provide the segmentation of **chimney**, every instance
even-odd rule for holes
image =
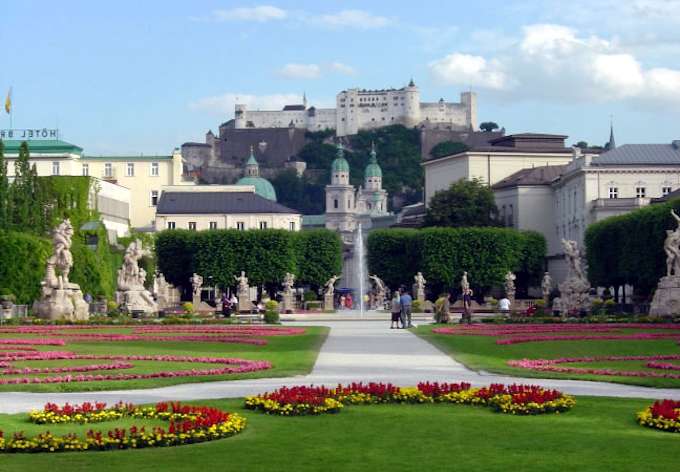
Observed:
[[[676,149],[680,149],[680,140],[673,140],[672,143],[673,148]]]

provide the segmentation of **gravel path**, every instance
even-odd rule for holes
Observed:
[[[40,408],[47,402],[64,403],[80,403],[86,401],[104,401],[110,404],[120,401],[138,403],[150,403],[168,400],[189,400],[240,397],[259,393],[285,385],[306,384],[310,383],[331,385],[356,381],[376,381],[391,382],[401,386],[414,385],[420,381],[466,381],[476,385],[495,383],[529,383],[562,390],[570,394],[620,397],[680,399],[680,389],[661,389],[600,382],[550,379],[519,378],[471,371],[427,342],[405,330],[389,330],[387,321],[319,321],[288,323],[298,325],[325,325],[331,327],[330,333],[320,352],[319,356],[311,374],[294,377],[196,383],[141,390],[134,390],[74,393],[46,393],[0,392],[0,413],[15,413]]]

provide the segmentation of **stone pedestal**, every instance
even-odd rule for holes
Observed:
[[[281,312],[284,313],[293,312],[295,307],[294,306],[294,298],[293,293],[288,293],[284,292],[282,295],[281,306]]]
[[[137,313],[142,312],[146,314],[154,314],[158,312],[158,304],[154,301],[150,292],[142,288],[136,288],[128,290],[116,292],[116,299],[120,309],[128,313],[138,312]]]
[[[250,299],[249,295],[246,291],[246,293],[240,292],[242,293],[238,293],[238,311],[241,312],[250,312],[252,309],[252,303]]]
[[[332,294],[325,294],[324,297],[324,305],[323,307],[324,311],[333,311],[335,310],[334,303],[334,295]]]
[[[40,318],[51,320],[66,320],[70,321],[85,320],[89,318],[89,305],[84,301],[82,292],[77,284],[70,284],[69,288],[57,289],[43,289],[43,295],[41,300],[34,302],[32,311]]]
[[[12,306],[11,306],[7,308],[3,307],[0,307],[0,320],[6,321],[12,318],[13,308]]]
[[[412,288],[412,292],[414,296],[414,298],[422,303],[425,301],[425,291],[423,287],[418,286],[418,284],[413,284]]]
[[[201,301],[201,299],[200,292],[197,294],[193,293],[192,303],[194,307],[195,308],[196,308],[200,305]]]
[[[660,279],[651,304],[649,314],[651,316],[658,316],[675,315],[680,314],[680,276],[665,276]]]

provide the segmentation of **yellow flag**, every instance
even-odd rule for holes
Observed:
[[[10,114],[11,113],[12,103],[11,96],[12,92],[12,88],[10,87],[8,91],[7,96],[5,102],[5,110],[7,114]]]

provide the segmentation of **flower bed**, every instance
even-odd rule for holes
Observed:
[[[680,355],[658,355],[656,356],[603,356],[548,359],[531,359],[513,360],[507,361],[507,364],[512,367],[541,371],[575,374],[587,374],[613,376],[636,377],[665,378],[680,379],[680,374],[664,372],[642,371],[632,371],[604,368],[561,366],[558,364],[586,362],[617,361],[652,361],[647,364],[647,367],[670,370],[680,370],[680,366],[654,362],[662,360],[676,360],[680,359]]]
[[[35,412],[36,422],[49,423],[58,423],[103,421],[120,418],[124,416],[141,419],[157,419],[169,421],[168,430],[156,426],[147,432],[145,427],[131,426],[128,430],[117,428],[106,432],[89,430],[84,438],[73,434],[58,436],[53,435],[48,431],[29,438],[21,432],[15,433],[6,439],[0,430],[0,451],[8,453],[21,453],[109,450],[134,448],[165,447],[209,441],[228,437],[238,433],[245,428],[246,420],[241,416],[214,408],[184,405],[177,403],[160,403],[153,407],[145,408],[119,404],[110,409],[106,409],[104,404],[84,404],[76,407],[47,404],[42,412]]]
[[[513,414],[528,415],[567,411],[573,407],[575,399],[556,390],[548,390],[535,386],[493,384],[488,387],[473,388],[468,383],[437,383],[423,382],[414,387],[398,387],[391,384],[375,383],[355,383],[345,386],[339,385],[334,388],[315,386],[284,387],[272,392],[245,398],[245,408],[272,414],[285,416],[314,415],[326,413],[338,413],[347,404],[409,403],[413,404],[434,402],[488,406],[499,412]]]
[[[668,400],[662,400],[654,402],[654,404],[637,414],[637,419],[638,423],[644,426],[670,432],[680,433],[680,401]]]
[[[680,330],[680,324],[624,323],[614,323],[591,325],[567,323],[559,325],[524,325],[502,326],[478,325],[455,327],[445,327],[435,328],[431,331],[436,334],[455,335],[468,335],[497,337],[510,336],[503,339],[496,340],[496,344],[505,345],[534,342],[559,341],[604,340],[633,340],[680,339],[680,332],[629,333],[615,334],[605,334],[618,332],[622,329]],[[564,333],[571,332],[604,333],[602,334],[564,334],[544,335],[540,333]]]
[[[119,361],[119,368],[126,368],[129,361],[185,362],[190,363],[220,364],[224,367],[183,370],[169,370],[150,373],[138,374],[129,373],[125,374],[88,374],[47,377],[28,377],[0,378],[0,385],[65,383],[116,380],[212,376],[249,372],[268,369],[272,367],[271,362],[234,358],[181,356],[165,355],[101,355],[79,354],[63,352],[44,351],[46,352],[25,352],[11,353],[15,356],[3,356],[0,367],[7,367],[7,362],[17,361],[72,360],[104,360]],[[68,369],[62,371],[83,371],[100,370],[90,366],[77,366],[60,369]]]

